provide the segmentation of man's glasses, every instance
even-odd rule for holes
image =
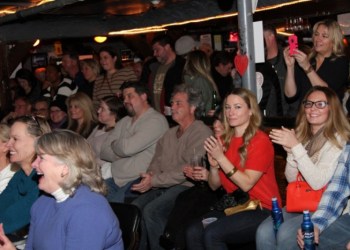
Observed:
[[[326,101],[318,101],[314,102],[306,100],[305,99],[302,103],[305,109],[306,108],[312,108],[312,107],[314,104],[316,108],[320,109],[324,109],[328,104],[328,102]]]

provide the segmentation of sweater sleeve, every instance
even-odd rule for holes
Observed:
[[[100,154],[100,158],[103,160],[110,162],[112,162],[118,159],[119,158],[114,152],[111,146],[112,142],[119,139],[122,129],[122,124],[125,122],[124,117],[122,120],[118,122],[113,130],[108,132],[108,135],[106,141],[102,144]]]
[[[160,115],[156,114],[152,112],[153,113],[147,114],[150,116],[138,121],[137,127],[134,132],[129,136],[124,136],[112,142],[111,146],[114,153],[120,157],[129,157],[134,155],[138,153],[155,144],[168,128],[168,126],[164,117]]]
[[[295,158],[296,163],[298,169],[307,183],[315,190],[323,188],[330,180],[334,172],[337,165],[338,158],[342,150],[333,145],[328,141],[320,150],[318,159],[316,163],[313,163],[307,153],[306,149],[300,144],[299,144],[292,148],[292,153]],[[296,173],[294,178],[295,180]]]

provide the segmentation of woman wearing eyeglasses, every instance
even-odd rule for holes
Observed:
[[[283,146],[287,153],[287,162],[285,173],[288,182],[294,182],[299,171],[303,178],[315,191],[323,188],[331,179],[335,170],[339,156],[345,143],[350,137],[350,127],[339,100],[334,91],[327,87],[315,86],[308,91],[300,107],[297,117],[295,129],[289,129],[282,127],[282,129],[273,129],[270,134],[270,137],[273,142]],[[256,236],[256,244],[258,250],[288,249],[298,249],[296,238],[290,236],[296,234],[302,220],[302,214],[298,213],[288,213],[283,210],[284,222],[280,227],[275,238],[275,235],[271,218],[266,219],[259,227]]]
[[[13,233],[29,224],[30,216],[30,210],[31,206],[39,196],[39,192],[36,172],[31,166],[36,157],[34,146],[37,139],[39,137],[45,133],[50,132],[50,126],[43,118],[31,116],[21,116],[23,117],[16,118],[10,129],[10,138],[7,144],[9,151],[11,163],[16,163],[20,166],[20,170],[12,177],[4,191],[0,195],[0,223],[3,223],[5,233],[8,234]]]

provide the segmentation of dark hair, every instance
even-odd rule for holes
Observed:
[[[109,54],[112,58],[114,57],[118,58],[117,59],[115,63],[115,67],[118,69],[122,68],[122,65],[120,59],[121,61],[121,58],[114,48],[110,46],[104,46],[100,48],[98,54],[100,55],[101,52],[105,52]]]
[[[77,52],[74,50],[67,50],[63,52],[62,56],[65,56],[66,55],[70,57],[70,59],[77,61],[79,61],[79,56],[78,52]]]
[[[172,94],[172,97],[176,95],[178,93],[183,93],[187,94],[189,104],[195,107],[195,118],[199,120],[202,116],[204,112],[205,108],[205,104],[203,100],[202,94],[200,90],[192,87],[191,85],[187,84],[178,84],[180,85],[176,85]]]
[[[220,63],[224,65],[226,65],[230,63],[233,63],[233,59],[231,55],[226,51],[215,51],[212,55],[211,60],[212,66],[215,67],[219,65]]]
[[[149,95],[149,90],[145,84],[140,82],[141,81],[126,81],[121,85],[120,90],[122,91],[127,88],[134,88],[136,93],[139,95],[144,94],[148,95],[147,96],[147,100],[148,104],[151,104],[150,93]]]
[[[27,80],[31,87],[34,87],[36,84],[36,79],[34,75],[30,70],[23,68],[21,69],[19,69],[16,73],[16,74],[15,78],[17,79],[19,78]]]
[[[122,100],[116,96],[105,96],[99,101],[103,101],[108,107],[110,112],[115,115],[115,122],[119,121],[120,120],[124,117],[127,116],[127,110],[126,110]],[[102,129],[104,126],[104,124],[99,124],[99,125],[98,129]]]
[[[263,26],[263,30],[265,31],[269,31],[275,35],[276,38],[277,36],[276,27],[271,24],[264,24]]]
[[[160,45],[164,47],[165,45],[169,44],[172,49],[174,50],[174,41],[170,36],[165,34],[163,34],[156,36],[152,41],[152,45],[156,44],[154,43],[159,43]]]

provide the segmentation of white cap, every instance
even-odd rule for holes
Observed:
[[[191,36],[186,35],[181,37],[175,42],[175,51],[177,55],[184,55],[188,53],[199,46],[199,42],[194,40]]]

